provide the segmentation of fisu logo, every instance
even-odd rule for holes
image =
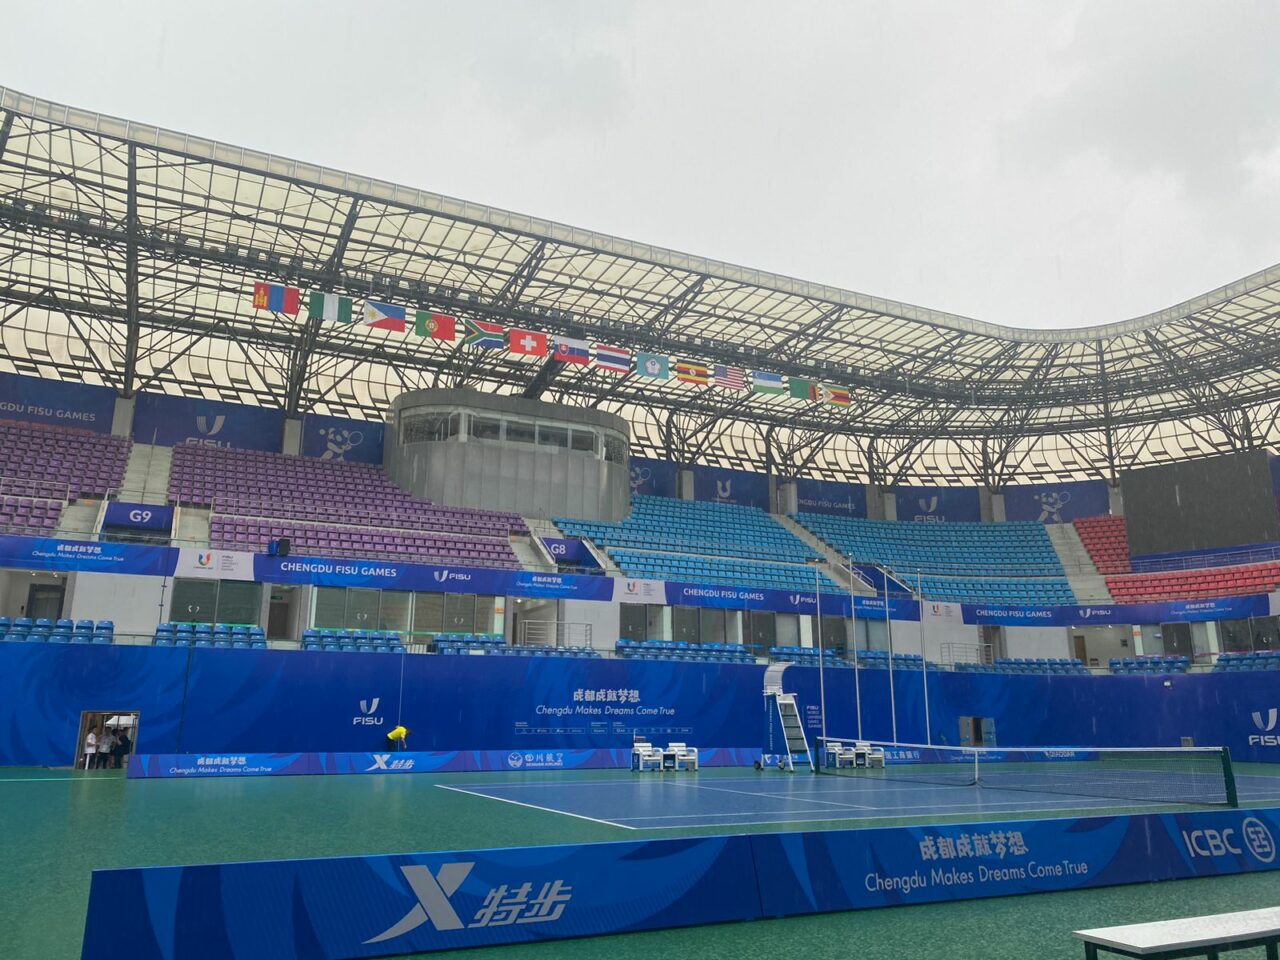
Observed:
[[[225,423],[225,415],[216,415],[210,418],[204,415],[198,415],[196,418],[196,424],[198,432],[203,435],[211,437],[217,435],[222,429]]]
[[[370,700],[363,699],[359,701],[360,714],[353,717],[352,725],[361,725],[378,726],[383,724],[383,718],[375,715],[380,703],[380,697],[375,697]]]
[[[1248,738],[1248,745],[1257,746],[1275,747],[1280,746],[1280,734],[1270,732],[1276,729],[1278,718],[1278,711],[1276,707],[1272,707],[1264,713],[1260,711],[1252,711],[1251,718],[1255,728],[1261,733],[1251,734]]]
[[[1265,715],[1259,711],[1252,712],[1252,719],[1255,726],[1260,730],[1266,732],[1272,731],[1275,727],[1277,722],[1277,708],[1274,707],[1269,709]]]
[[[918,501],[919,509],[925,514],[932,514],[936,511],[938,504],[938,496],[934,495],[930,497],[921,497]]]
[[[433,577],[436,582],[446,582],[449,576],[450,571],[446,569],[434,572]]]
[[[718,500],[724,500],[729,499],[732,495],[731,484],[732,480],[716,480],[716,495]]]

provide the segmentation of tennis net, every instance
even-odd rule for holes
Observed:
[[[822,745],[820,767],[823,773],[844,774],[875,780],[949,786],[977,786],[996,789],[1167,804],[1238,805],[1229,749],[1222,747],[1085,748],[1077,747],[1009,748],[935,746],[828,738]]]

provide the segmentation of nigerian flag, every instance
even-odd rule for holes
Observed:
[[[309,318],[313,319],[351,323],[353,319],[353,300],[349,297],[342,297],[335,294],[314,291],[310,293],[309,308]]]

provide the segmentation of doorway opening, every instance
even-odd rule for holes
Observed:
[[[82,711],[75,754],[77,769],[123,769],[127,767],[129,757],[136,749],[140,715],[138,711],[107,710],[103,711]]]

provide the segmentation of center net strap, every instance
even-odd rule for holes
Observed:
[[[1223,747],[1096,748],[1090,747],[999,748],[937,746],[828,738],[820,752],[820,768],[823,772],[847,774],[874,780],[948,786],[967,786],[1163,804],[1235,805],[1236,801],[1229,751]]]

